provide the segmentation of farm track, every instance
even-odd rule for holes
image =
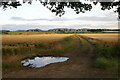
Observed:
[[[96,51],[94,46],[89,43],[89,42],[78,36],[76,36],[76,40],[77,44],[75,50],[68,52],[64,54],[61,55],[71,58],[68,61],[60,63],[51,64],[47,66],[39,68],[33,69],[24,69],[17,71],[10,72],[9,74],[4,74],[3,77],[6,78],[98,78],[98,77],[102,78],[106,77],[107,78],[115,78],[118,76],[115,74],[105,72],[102,70],[101,70],[94,68],[93,63],[94,65],[94,58],[96,55]],[[88,47],[88,48],[86,51],[82,51],[81,48],[82,48],[82,44],[81,44],[83,40],[87,43]]]

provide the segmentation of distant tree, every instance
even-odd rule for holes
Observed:
[[[7,34],[11,31],[8,30],[2,30],[2,34]]]
[[[94,33],[98,32],[102,32],[104,30],[100,29],[91,29],[87,31],[96,32]]]
[[[63,30],[58,30],[57,33],[65,33],[65,31]]]

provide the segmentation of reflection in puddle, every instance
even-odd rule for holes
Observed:
[[[33,59],[26,59],[20,62],[24,65],[22,66],[26,66],[34,68],[42,67],[51,63],[63,62],[69,59],[70,58],[64,57],[36,57]]]

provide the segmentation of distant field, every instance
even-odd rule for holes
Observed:
[[[100,34],[79,34],[81,35],[93,38],[101,40],[107,42],[118,42],[118,34],[117,33],[111,34],[106,34],[102,33]]]
[[[25,43],[23,42],[32,43],[37,43],[48,42],[57,41],[69,36],[73,35],[75,34],[35,34],[33,35],[2,35],[2,44],[17,43],[22,43],[20,42]],[[101,40],[107,42],[117,42],[118,40],[118,34],[116,33],[109,34],[109,33],[104,34],[104,33],[93,34],[91,33],[87,33],[85,34],[79,34],[77,35],[81,35],[93,38]]]
[[[120,31],[103,31],[101,32],[112,33],[116,33],[120,32]]]
[[[7,34],[11,35],[15,35],[26,34],[24,35],[28,34],[26,35],[35,34],[52,34],[56,32],[52,31],[46,31],[34,32],[24,32],[14,31],[10,31],[12,32],[8,32]]]
[[[36,43],[49,42],[57,41],[63,39],[63,38],[71,36],[73,34],[37,34],[33,35],[2,35],[2,44],[16,43],[25,43],[23,42],[32,43]]]

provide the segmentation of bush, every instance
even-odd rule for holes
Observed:
[[[106,63],[106,59],[103,57],[99,58],[97,58],[95,64],[96,67],[99,68],[106,69],[107,67]]]
[[[109,69],[117,65],[117,61],[113,59],[110,60],[104,57],[100,57],[96,59],[95,66],[98,68],[105,69]]]
[[[100,46],[99,44],[99,55],[102,57],[110,58],[119,57],[120,55],[120,50],[119,52],[120,48],[118,45],[114,45],[106,46],[107,45],[102,46],[104,45]]]

